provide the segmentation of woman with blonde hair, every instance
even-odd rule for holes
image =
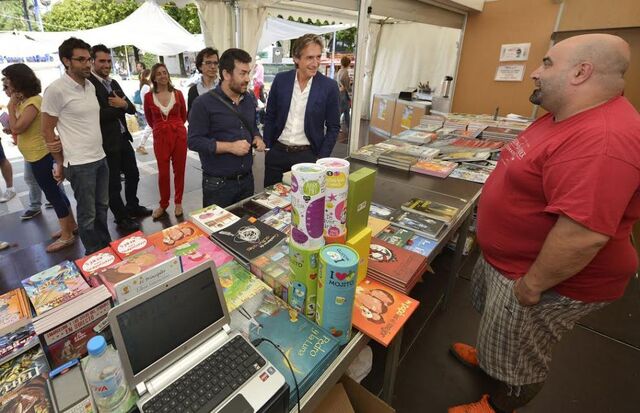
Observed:
[[[156,63],[151,70],[152,93],[147,93],[144,99],[144,110],[146,119],[153,132],[154,138],[153,146],[159,171],[158,180],[160,195],[160,206],[154,210],[152,215],[155,220],[165,214],[169,205],[170,193],[170,163],[173,168],[175,193],[174,198],[175,208],[174,212],[177,217],[183,215],[182,201],[187,151],[187,133],[184,125],[187,119],[187,109],[183,94],[172,85],[169,73],[165,65],[161,63]]]

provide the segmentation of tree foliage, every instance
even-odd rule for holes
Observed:
[[[24,30],[28,30],[27,22],[24,19],[24,15],[21,0],[4,0],[0,2],[0,31]],[[36,21],[33,12],[30,8],[28,11],[32,26],[32,27],[36,27]]]
[[[175,20],[188,31],[193,34],[201,33],[201,27],[196,4],[188,3],[184,8],[178,8],[174,2],[170,2],[163,5],[163,9]]]

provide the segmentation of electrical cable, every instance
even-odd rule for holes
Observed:
[[[302,412],[301,411],[300,398],[300,394],[297,380],[290,361],[285,354],[280,348],[279,345],[267,338],[259,338],[252,341],[252,344],[257,347],[261,342],[265,341],[273,345],[282,355],[287,363],[293,377],[295,386],[297,405],[298,409],[298,413]]]

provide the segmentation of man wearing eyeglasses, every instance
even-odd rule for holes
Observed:
[[[42,132],[48,147],[56,162],[53,170],[54,178],[61,183],[65,177],[70,181],[77,203],[76,211],[80,237],[86,250],[87,255],[106,247],[111,240],[107,225],[107,217],[109,202],[108,184],[109,178],[109,170],[102,144],[102,137],[100,127],[100,108],[94,85],[88,80],[91,75],[91,65],[93,61],[90,55],[90,46],[86,42],[73,37],[64,41],[59,47],[59,56],[66,70],[62,77],[51,84],[44,92],[42,103]]]
[[[218,50],[208,47],[199,52],[196,57],[196,68],[201,74],[201,78],[195,85],[191,86],[188,92],[188,111],[190,111],[195,100],[199,96],[215,88],[218,83],[218,73],[219,57]]]

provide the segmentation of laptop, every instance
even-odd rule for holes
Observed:
[[[108,318],[126,379],[136,390],[140,397],[137,405],[142,413],[167,412],[244,412],[285,411],[287,402],[277,403],[283,396],[288,400],[288,387],[283,376],[240,334],[231,330],[229,326],[230,318],[214,262],[207,261],[110,310]]]

